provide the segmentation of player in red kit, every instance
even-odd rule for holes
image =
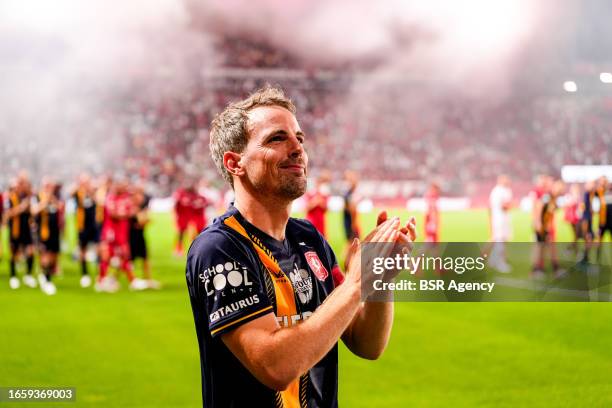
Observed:
[[[4,195],[2,190],[0,187],[0,260],[2,259],[3,247],[2,239],[4,223]]]
[[[306,203],[306,219],[311,222],[324,237],[326,236],[325,225],[325,215],[327,211],[327,202],[329,198],[329,175],[327,172],[323,172],[316,180],[314,189],[305,195]]]
[[[100,249],[100,273],[96,285],[96,290],[112,292],[118,290],[118,284],[115,278],[107,275],[109,265],[114,266],[126,273],[131,289],[138,290],[146,289],[147,285],[145,281],[134,276],[130,259],[129,237],[130,219],[136,212],[134,202],[128,190],[128,185],[126,179],[117,179],[112,185],[105,201],[105,211],[104,222],[102,227]]]
[[[425,217],[425,241],[435,243],[439,242],[439,229],[440,225],[439,220],[439,214],[438,203],[440,192],[440,188],[436,183],[432,183],[424,196],[426,208]]]
[[[178,234],[176,243],[175,252],[176,256],[182,256],[183,252],[183,243],[185,234],[192,225],[190,243],[199,232],[203,230],[206,225],[205,211],[208,204],[207,199],[197,191],[194,179],[188,179],[184,187],[177,190],[174,195],[175,205],[174,207]]]

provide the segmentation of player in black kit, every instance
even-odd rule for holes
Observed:
[[[91,276],[89,274],[87,262],[87,251],[89,246],[94,246],[98,245],[100,232],[97,220],[98,209],[95,194],[95,190],[92,185],[89,174],[83,174],[79,176],[77,188],[72,195],[75,202],[76,225],[78,237],[79,251],[79,259],[81,266],[81,276],[80,283],[81,287],[89,287],[92,282]]]
[[[10,277],[9,284],[12,289],[17,289],[21,285],[16,275],[16,263],[20,257],[25,256],[27,268],[26,275],[22,278],[25,285],[31,287],[36,287],[36,281],[32,275],[34,260],[34,251],[31,221],[32,188],[28,176],[25,172],[21,172],[16,179],[11,182],[7,197],[8,207],[6,214],[9,232],[10,242]]]
[[[38,228],[38,236],[40,248],[40,264],[43,273],[39,275],[39,282],[42,291],[50,296],[56,294],[56,288],[52,280],[52,276],[57,264],[60,247],[60,215],[63,209],[63,204],[56,192],[56,184],[49,178],[43,178],[42,187],[37,197],[37,202],[33,207],[33,213],[35,217]]]

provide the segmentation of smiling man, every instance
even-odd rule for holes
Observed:
[[[196,238],[188,253],[186,276],[200,349],[203,403],[205,407],[248,406],[275,407],[337,407],[338,362],[337,343],[341,337],[352,353],[365,358],[376,359],[381,355],[389,340],[393,318],[393,303],[362,302],[361,282],[370,277],[361,274],[360,243],[355,239],[349,254],[351,258],[345,277],[339,270],[335,256],[330,246],[310,222],[290,217],[291,203],[306,191],[308,157],[304,147],[305,136],[296,119],[294,106],[278,88],[263,88],[242,101],[231,104],[213,120],[210,142],[212,156],[221,174],[234,189],[235,203]],[[397,218],[387,220],[383,213],[377,228],[363,241],[408,243],[414,239],[414,221],[402,228]]]

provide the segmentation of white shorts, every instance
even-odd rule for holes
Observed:
[[[492,225],[492,241],[497,242],[504,242],[509,241],[512,237],[512,232],[509,219],[504,217],[499,219],[494,219]]]

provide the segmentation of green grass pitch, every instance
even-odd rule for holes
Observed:
[[[393,335],[387,352],[376,362],[360,360],[341,346],[339,395],[341,407],[426,407],[607,406],[612,405],[612,306],[603,303],[397,303]],[[173,227],[170,215],[157,214],[148,231],[154,275],[165,285],[161,291],[129,292],[124,277],[121,291],[113,295],[95,293],[78,287],[78,265],[66,253],[62,259],[63,277],[57,279],[58,294],[53,297],[44,296],[39,289],[22,288],[12,292],[8,286],[8,266],[6,248],[0,267],[0,386],[68,386],[77,388],[77,403],[33,404],[20,403],[14,406],[170,407],[197,406],[201,404],[198,350],[184,275],[184,260],[172,256]],[[486,241],[488,224],[484,210],[443,213],[441,239],[447,241]],[[531,241],[528,214],[513,212],[514,238],[518,241]],[[332,214],[327,221],[332,245],[339,255],[344,245],[339,214]],[[369,230],[375,222],[375,214],[362,216],[363,230]],[[567,226],[559,224],[560,240],[570,238]],[[391,211],[391,215],[406,215],[406,211]],[[422,216],[417,213],[417,221],[421,227]]]

